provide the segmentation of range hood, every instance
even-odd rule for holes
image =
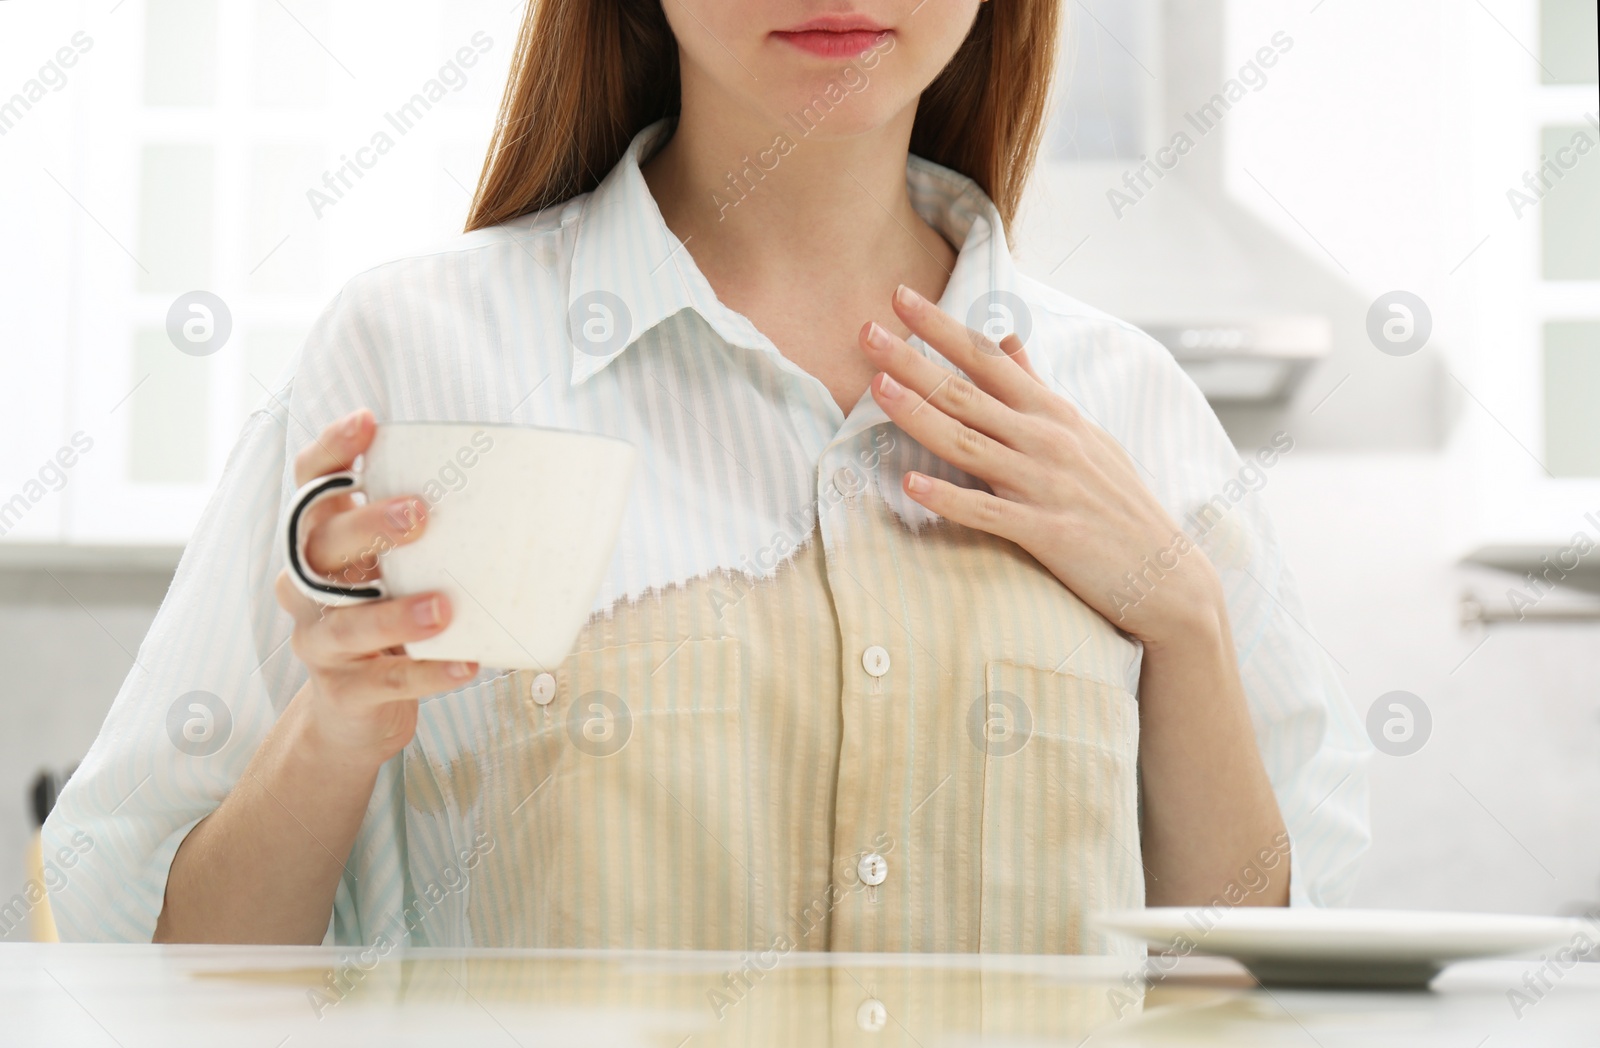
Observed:
[[[1021,218],[1018,253],[1025,266],[1062,290],[1141,328],[1163,343],[1214,404],[1275,405],[1292,400],[1313,367],[1333,351],[1335,313],[1365,309],[1352,289],[1333,275],[1337,261],[1311,255],[1233,200],[1224,184],[1225,137],[1239,113],[1263,100],[1251,90],[1225,108],[1212,102],[1239,73],[1224,53],[1225,3],[1221,0],[1088,0],[1068,7],[1059,107]],[[1182,131],[1194,146],[1163,170],[1145,160],[1171,144]],[[1274,56],[1278,74],[1297,57],[1290,49]],[[1210,103],[1216,120],[1194,119]]]
[[[1331,324],[1321,316],[1265,316],[1232,324],[1200,323],[1173,325],[1145,324],[1144,329],[1168,348],[1210,401],[1218,403],[1285,401],[1304,379],[1311,365],[1326,357],[1331,347]]]

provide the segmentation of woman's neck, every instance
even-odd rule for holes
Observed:
[[[736,105],[694,104],[686,91],[685,110],[673,138],[643,165],[643,174],[665,220],[723,303],[750,319],[789,360],[821,381],[844,414],[862,397],[875,370],[858,347],[859,331],[870,319],[903,336],[910,334],[890,307],[893,290],[902,282],[937,302],[955,264],[956,251],[911,207],[904,173],[914,111],[869,132],[834,139],[742,115]]]
[[[646,179],[666,223],[716,285],[714,274],[742,274],[741,279],[784,282],[791,287],[817,284],[875,285],[886,271],[936,271],[948,276],[956,252],[911,206],[904,175],[914,110],[907,110],[888,125],[848,138],[823,139],[819,123],[808,136],[799,125],[752,121],[728,107],[712,114],[705,105],[686,108],[672,139],[643,166]]]

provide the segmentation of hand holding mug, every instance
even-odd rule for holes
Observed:
[[[366,754],[381,762],[403,748],[415,733],[418,699],[457,688],[477,673],[477,664],[465,661],[421,661],[404,654],[404,645],[438,635],[451,623],[453,609],[447,595],[434,591],[332,607],[309,598],[286,570],[277,576],[277,601],[295,618],[292,649],[309,670],[310,679],[297,700],[320,737],[337,750]],[[353,589],[376,590],[380,577],[377,554],[415,542],[426,531],[428,508],[420,493],[358,503],[343,491],[309,506],[299,517],[305,564],[311,571]],[[301,485],[345,471],[370,447],[378,428],[372,412],[362,409],[327,427],[295,460],[296,482]]]
[[[277,539],[289,568],[279,580],[280,601],[296,616],[295,649],[313,670],[313,685],[325,705],[342,711],[333,723],[359,745],[404,746],[414,731],[417,698],[457,689],[483,666],[553,672],[566,657],[591,609],[617,539],[635,468],[634,446],[609,436],[521,425],[467,422],[393,421],[379,425],[363,410],[332,426],[297,459],[298,484]]]

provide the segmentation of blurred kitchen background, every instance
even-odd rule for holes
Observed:
[[[1069,0],[1059,106],[1016,245],[1029,272],[1160,337],[1207,392],[1243,453],[1285,432],[1294,444],[1251,495],[1270,506],[1302,584],[1309,630],[1339,667],[1351,703],[1382,747],[1373,767],[1373,843],[1355,905],[1555,913],[1600,905],[1600,161],[1594,0]],[[0,473],[0,912],[27,888],[36,774],[65,771],[85,752],[126,673],[243,419],[290,360],[313,319],[348,277],[378,262],[431,247],[460,229],[513,49],[520,10],[500,0],[396,0],[379,8],[346,0],[12,0],[0,5],[0,200]],[[168,334],[174,302],[197,289],[218,297],[180,315]],[[27,938],[28,921],[5,919],[0,937]],[[477,65],[450,64],[462,47],[478,52]]]

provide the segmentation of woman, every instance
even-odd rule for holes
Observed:
[[[105,729],[51,817],[51,842],[81,830],[94,843],[56,908],[66,937],[221,941],[1104,953],[1117,948],[1089,924],[1096,910],[1149,904],[1311,904],[1343,898],[1365,840],[1363,743],[1322,654],[1299,624],[1298,600],[1260,508],[1233,495],[1246,471],[1195,387],[1152,340],[1014,271],[1005,240],[1043,123],[1058,13],[1050,0],[868,0],[850,8],[790,0],[547,0],[531,7],[466,235],[443,252],[392,262],[354,278],[316,324],[290,379],[251,419]],[[296,485],[353,463],[385,420],[458,419],[531,423],[614,434],[639,446],[644,464],[611,570],[575,650],[553,675],[408,660],[399,646],[444,628],[452,609],[441,594],[324,611],[286,584],[270,536]],[[423,500],[335,505],[314,521],[308,556],[316,569],[364,578],[374,551],[426,530]],[[196,708],[213,731],[181,734]]]

